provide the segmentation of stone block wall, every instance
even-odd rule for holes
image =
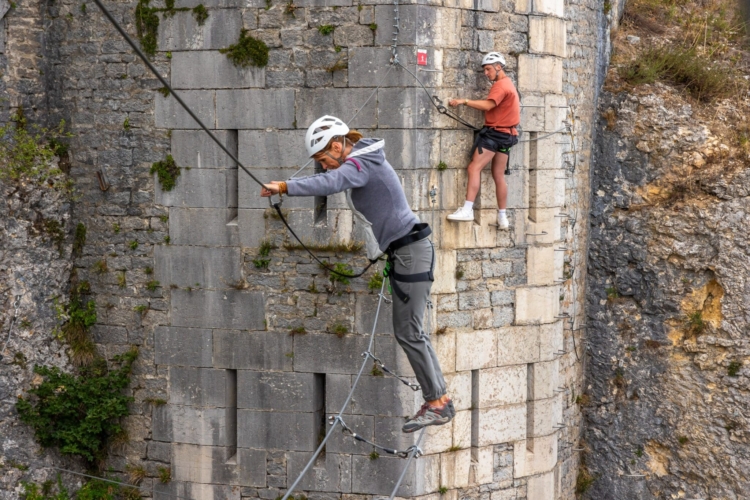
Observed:
[[[438,264],[430,319],[435,343],[458,414],[450,425],[430,429],[399,493],[405,497],[434,496],[445,487],[450,498],[570,499],[575,477],[579,415],[573,402],[581,374],[571,335],[581,313],[585,232],[586,213],[587,161],[597,56],[589,41],[596,38],[598,7],[564,2],[447,1],[399,5],[398,58],[444,101],[455,96],[481,99],[489,88],[477,67],[483,53],[495,49],[508,55],[508,71],[522,93],[522,141],[510,157],[509,196],[510,232],[497,231],[494,183],[484,171],[474,223],[451,224],[444,217],[463,202],[472,132],[438,113],[407,71],[389,67],[393,3],[373,1],[293,2],[204,1],[210,16],[201,27],[188,11],[161,18],[156,64],[183,98],[238,158],[262,180],[287,178],[305,162],[301,141],[306,126],[321,114],[336,114],[369,136],[382,137],[413,210],[433,227]],[[98,306],[97,343],[109,355],[137,343],[141,348],[133,388],[134,403],[126,424],[132,442],[111,452],[110,465],[121,473],[129,463],[171,467],[173,482],[153,485],[155,498],[275,498],[293,482],[348,393],[372,327],[377,296],[367,284],[377,270],[349,283],[335,282],[298,247],[258,193],[258,187],[211,142],[173,98],[158,94],[159,85],[94,7],[62,0],[46,11],[49,117],[68,116],[73,132],[71,159],[80,194],[73,213],[89,227],[89,242],[76,264],[79,276],[90,281]],[[386,456],[371,460],[371,448],[337,433],[299,488],[315,498],[389,495],[404,461]],[[404,417],[419,409],[420,396],[393,379],[376,376],[367,370],[344,417],[350,426],[366,438],[403,450],[415,439],[400,432]],[[320,199],[286,198],[283,206],[291,225],[327,262],[363,267],[364,256],[325,245],[361,239],[341,195]],[[217,50],[235,42],[241,27],[270,45],[269,64],[264,68],[237,69]],[[393,338],[388,305],[376,326],[375,353],[392,369],[410,378],[410,366]],[[148,169],[169,152],[183,168],[174,191],[164,192]],[[132,34],[135,3],[108,5]],[[94,172],[103,171],[113,187],[99,191]],[[416,66],[416,48],[428,50],[428,66]],[[94,274],[93,264],[106,259],[111,273]],[[481,114],[459,108],[463,117],[480,124]],[[263,243],[272,245],[268,257],[258,254]],[[325,24],[335,28],[326,36],[317,29]],[[573,133],[552,134],[572,123]],[[150,307],[144,315],[133,310],[138,304]]]

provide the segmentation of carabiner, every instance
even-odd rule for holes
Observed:
[[[277,208],[278,205],[279,209],[281,207],[283,202],[283,198],[281,194],[278,194],[279,199],[280,200],[276,203],[273,202],[273,198],[274,194],[268,197],[269,202],[269,206],[272,208]]]

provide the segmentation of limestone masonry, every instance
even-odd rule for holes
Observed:
[[[434,340],[458,414],[450,425],[430,428],[422,445],[425,455],[412,463],[399,493],[400,497],[545,500],[574,498],[581,416],[574,397],[581,393],[585,270],[588,233],[589,162],[598,89],[607,54],[607,18],[594,0],[440,0],[399,2],[398,58],[445,102],[452,97],[484,98],[488,86],[478,66],[484,52],[502,51],[522,97],[521,143],[511,151],[509,185],[510,232],[497,231],[494,185],[488,171],[484,172],[475,223],[449,223],[444,217],[463,202],[472,132],[437,112],[412,76],[397,66],[389,71],[394,15],[393,2],[340,0],[203,0],[210,16],[201,26],[187,10],[161,17],[155,64],[197,114],[255,175],[264,180],[286,179],[305,162],[302,140],[306,127],[321,114],[334,114],[369,136],[384,138],[386,155],[396,169],[413,210],[433,227],[438,260],[430,316]],[[295,244],[252,181],[214,145],[173,98],[157,91],[161,86],[91,2],[20,0],[6,12],[0,34],[2,121],[21,105],[31,121],[52,124],[65,117],[71,129],[71,172],[80,194],[71,211],[73,221],[87,225],[87,245],[74,264],[78,278],[90,281],[99,319],[93,334],[101,351],[110,357],[138,344],[131,416],[125,421],[130,441],[111,450],[108,464],[119,474],[130,464],[143,464],[149,474],[141,486],[161,500],[176,495],[198,499],[277,498],[294,481],[348,393],[372,327],[377,294],[367,286],[375,271],[349,283],[335,282]],[[388,456],[371,459],[371,448],[337,432],[297,490],[312,499],[368,499],[389,494],[405,462]],[[406,449],[416,437],[400,433],[404,418],[418,410],[422,397],[394,379],[365,373],[344,418],[356,432],[385,446]],[[325,198],[288,198],[282,205],[293,228],[332,264],[366,265],[364,254],[325,246],[362,239],[341,194]],[[32,464],[39,479],[55,477],[27,429],[15,421],[2,438],[4,456]],[[270,46],[269,63],[263,68],[238,69],[218,50],[236,42],[243,27]],[[409,376],[409,364],[392,336],[389,305],[376,326],[375,354],[398,373]],[[171,153],[182,170],[174,190],[165,193],[149,169]],[[6,365],[14,377],[5,401],[30,387],[32,362],[27,369]],[[135,2],[106,2],[118,20],[133,34]],[[0,499],[18,499],[17,483],[0,482]],[[2,278],[11,287],[22,271],[10,260]],[[171,467],[172,481],[164,485],[151,477],[162,467]],[[97,275],[91,267],[103,258],[111,272]],[[416,65],[416,49],[427,49],[427,66]],[[14,421],[15,411],[3,403],[2,422]],[[102,172],[112,187],[101,192],[95,173]],[[459,109],[463,117],[480,125],[481,114]],[[176,0],[175,7],[194,7],[198,0]],[[145,284],[155,278],[160,286],[153,292]],[[21,334],[12,349],[31,339]],[[266,257],[258,247],[272,245]]]

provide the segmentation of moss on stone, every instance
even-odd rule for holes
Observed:
[[[205,22],[208,19],[209,15],[208,11],[203,4],[200,4],[195,7],[192,10],[193,15],[197,22],[199,26],[202,26]]]
[[[170,191],[175,187],[177,178],[180,174],[180,167],[177,166],[171,154],[167,156],[165,160],[153,163],[150,172],[152,174],[156,173],[163,191]]]
[[[259,67],[264,67],[268,64],[269,50],[268,46],[263,41],[248,35],[248,30],[242,28],[238,42],[220,50],[221,54],[226,54],[235,66],[242,67],[254,66]]]

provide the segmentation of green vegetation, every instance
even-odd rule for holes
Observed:
[[[125,288],[127,284],[125,271],[121,271],[118,275],[117,279],[118,283],[119,288]]]
[[[153,273],[153,268],[149,266],[146,266],[144,269],[144,274],[148,275],[152,275]]]
[[[169,96],[170,95],[170,91],[168,87],[164,86],[157,89],[156,90],[162,94],[165,98]]]
[[[582,494],[586,492],[595,481],[595,477],[592,476],[582,464],[578,471],[576,482],[575,492],[578,494]]]
[[[729,376],[733,377],[737,377],[742,366],[743,365],[739,362],[735,361],[729,363],[727,371]]]
[[[52,187],[56,190],[70,194],[72,190],[71,182],[63,178],[61,169],[52,165],[52,161],[55,156],[61,157],[60,165],[63,166],[63,159],[67,160],[67,154],[68,146],[61,140],[73,135],[65,132],[65,122],[61,121],[58,127],[51,129],[39,127],[35,125],[27,125],[23,112],[23,108],[19,107],[18,111],[11,118],[9,122],[0,128],[0,181],[29,182],[39,185],[43,184]]]
[[[444,486],[440,485],[442,486],[439,486],[438,492],[440,495],[444,495],[448,492],[448,488]]]
[[[171,239],[169,235],[165,235],[167,236],[164,236],[164,243],[169,246]]]
[[[694,48],[669,47],[671,46],[648,49],[635,60],[620,68],[619,72],[622,79],[634,85],[647,84],[660,80],[668,82],[674,85],[683,87],[694,97],[702,101],[706,101],[727,96],[734,90],[731,83],[735,76],[732,71],[718,63],[710,65],[705,64],[705,58],[699,56]]]
[[[123,123],[123,128],[126,130],[130,130],[131,126],[130,127],[129,117],[126,117]]]
[[[377,460],[380,456],[378,452],[373,450],[369,455],[369,459],[372,460]]]
[[[440,161],[436,167],[438,171],[443,171],[447,169],[448,167],[448,166],[444,161]]]
[[[99,274],[103,274],[108,272],[109,271],[106,260],[99,260],[94,264],[93,268],[95,273]]]
[[[65,341],[70,347],[70,356],[73,363],[78,366],[88,365],[92,363],[95,357],[95,346],[88,336],[88,329],[97,322],[96,303],[92,300],[87,300],[84,296],[90,293],[90,285],[84,281],[72,288],[70,299],[67,305],[56,304],[58,319],[63,323],[59,331],[59,337]]]
[[[456,266],[455,274],[455,278],[458,280],[462,279],[464,276],[464,272],[463,268],[459,265]]]
[[[202,26],[208,18],[209,14],[207,10],[203,4],[199,4],[191,10],[195,19],[199,26]]]
[[[447,452],[454,452],[459,451],[463,448],[459,445],[452,445],[452,446],[448,448]]]
[[[115,234],[119,234],[121,227],[119,223],[114,223],[112,226],[113,231]]]
[[[272,259],[268,258],[272,249],[276,248],[270,240],[263,240],[260,244],[258,250],[258,257],[252,260],[254,266],[258,269],[268,269],[271,260]]]
[[[338,337],[341,338],[346,334],[349,332],[348,327],[343,324],[339,323],[336,323],[330,327],[329,331],[334,334]]]
[[[155,280],[150,280],[146,285],[147,290],[151,291],[149,292],[154,292],[158,288],[160,284],[159,281]]]
[[[267,257],[270,255],[270,251],[275,248],[275,247],[270,240],[263,240],[260,244],[258,250],[258,255],[261,257]]]
[[[291,15],[296,18],[295,10],[296,12],[297,6],[294,5],[293,0],[289,0],[286,5],[284,9],[284,13],[287,14]]]
[[[165,0],[165,8],[155,8],[149,6],[151,0],[139,0],[135,10],[136,30],[143,52],[150,56],[154,56],[157,50],[158,32],[160,21],[157,13],[162,12],[167,17],[173,16],[178,12],[183,12],[192,10],[194,16],[199,25],[203,25],[208,16],[208,12],[202,4],[191,9],[187,7],[177,8],[174,7],[174,0]]]
[[[139,245],[137,240],[131,240],[128,245],[131,250],[135,250],[137,249]]]
[[[322,244],[310,242],[306,242],[305,246],[312,251],[317,252],[350,253],[356,253],[363,249],[364,245],[362,242],[348,240],[350,241],[338,241]],[[283,248],[290,251],[297,250],[304,250],[303,246],[298,243],[290,243],[288,242],[283,244]]]
[[[127,464],[125,469],[128,474],[128,481],[132,484],[139,485],[146,476],[146,472],[145,468],[141,465],[135,465]]]
[[[329,35],[334,32],[335,26],[331,25],[321,25],[317,27],[319,32],[320,33],[325,36]]]
[[[371,371],[371,375],[374,376],[379,377],[383,377],[384,373],[380,368],[376,362],[373,362],[373,365]]]
[[[305,334],[307,333],[305,328],[302,325],[298,327],[293,328],[289,331],[291,336]]]
[[[136,497],[129,496],[126,490],[130,490],[130,488],[123,489],[119,486],[108,482],[96,479],[91,480],[85,484],[72,496],[62,483],[60,476],[58,475],[56,483],[50,480],[46,481],[41,485],[22,481],[24,500],[114,500],[119,492],[124,499],[137,498],[141,498],[139,493]]]
[[[51,240],[56,246],[61,256],[63,251],[63,246],[65,238],[65,234],[62,228],[62,224],[56,220],[52,219],[43,219],[43,228],[45,233],[49,236]]]
[[[635,454],[636,456],[640,458],[643,456],[644,452],[644,450],[642,446],[640,446],[636,449]]]
[[[244,68],[249,66],[264,67],[268,64],[268,59],[269,49],[265,42],[248,35],[248,30],[242,28],[238,42],[220,50],[221,53],[226,54],[235,66]]]
[[[689,438],[686,436],[680,436],[676,439],[678,439],[679,444],[683,446],[685,445],[689,442]]]
[[[353,274],[353,269],[348,264],[340,263],[335,263],[333,269],[334,272],[329,272],[329,278],[332,284],[338,282],[344,285],[350,284],[350,280],[347,276]]]
[[[149,306],[144,304],[141,304],[134,307],[133,310],[138,313],[142,315],[148,312],[150,308]]]
[[[137,349],[133,348],[126,353],[113,358],[114,367],[110,370],[105,359],[97,358],[89,365],[81,368],[78,375],[63,373],[57,367],[35,366],[34,372],[44,378],[43,382],[29,391],[30,399],[19,397],[16,406],[21,421],[31,426],[34,430],[37,441],[44,447],[56,446],[62,454],[79,456],[93,465],[104,458],[108,441],[123,431],[117,420],[129,414],[128,405],[133,399],[121,393],[129,385],[132,366],[138,354]]]
[[[158,473],[159,481],[164,484],[170,483],[171,479],[171,469],[169,468],[163,467],[159,467],[158,469]]]
[[[343,60],[343,56],[339,57],[335,63],[327,67],[326,66],[326,71],[330,73],[333,73],[337,71],[343,70],[348,68],[348,64],[347,62]]]
[[[150,172],[152,174],[156,173],[162,189],[164,191],[170,191],[175,187],[177,178],[180,174],[180,167],[177,166],[172,155],[167,155],[165,160],[160,161],[153,163]]]
[[[80,256],[86,241],[86,226],[82,223],[78,223],[75,231],[72,251],[74,256]]]
[[[607,296],[607,300],[611,302],[619,298],[620,296],[615,286],[612,287],[609,287],[605,289],[606,294]]]
[[[370,22],[369,27],[373,32],[377,30],[378,26],[376,23],[371,23]]]
[[[686,321],[686,325],[689,333],[693,335],[699,335],[705,331],[706,326],[707,326],[702,317],[702,311],[699,310],[689,314]]]
[[[381,289],[383,282],[383,278],[382,274],[378,272],[373,275],[370,279],[368,283],[368,289],[373,290],[377,290]]]

